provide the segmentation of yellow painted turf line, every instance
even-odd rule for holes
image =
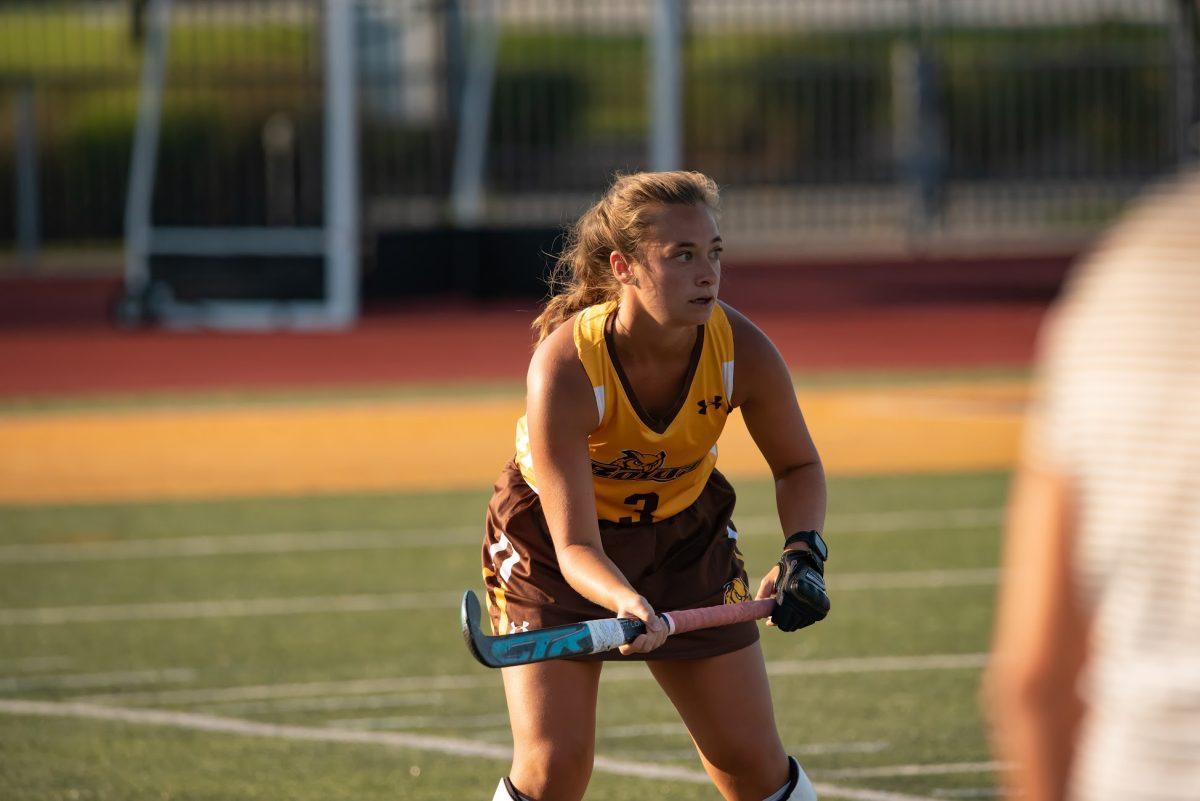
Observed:
[[[485,398],[467,401],[329,403],[324,405],[82,411],[45,415],[0,414],[0,504],[36,504],[343,493],[487,488],[513,453],[513,424],[523,411],[523,401],[512,398]],[[945,385],[803,391],[799,399],[829,474],[839,475],[1009,469],[1015,459],[1027,387],[1018,381]],[[768,470],[736,412],[719,444],[719,468],[730,476],[765,477]]]

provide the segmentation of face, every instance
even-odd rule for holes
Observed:
[[[628,260],[615,252],[611,261],[614,272],[629,294],[660,323],[696,325],[707,321],[716,302],[720,283],[722,239],[711,211],[703,205],[663,205],[651,215],[652,222],[637,256]]]

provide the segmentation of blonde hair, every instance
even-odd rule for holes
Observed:
[[[603,197],[585,212],[567,232],[565,245],[548,280],[551,296],[542,312],[531,325],[538,333],[539,342],[575,313],[590,306],[620,298],[620,285],[612,274],[609,257],[613,250],[630,257],[638,254],[651,221],[649,211],[656,205],[704,205],[716,214],[719,204],[719,191],[715,182],[703,173],[688,171],[646,172],[617,176]]]

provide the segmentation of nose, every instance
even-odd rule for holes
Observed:
[[[698,272],[696,278],[697,285],[701,287],[709,287],[717,282],[719,275],[719,266],[709,263],[706,268]]]

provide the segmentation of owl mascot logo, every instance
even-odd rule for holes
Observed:
[[[751,599],[746,581],[739,577],[724,585],[724,604],[742,603]]]

